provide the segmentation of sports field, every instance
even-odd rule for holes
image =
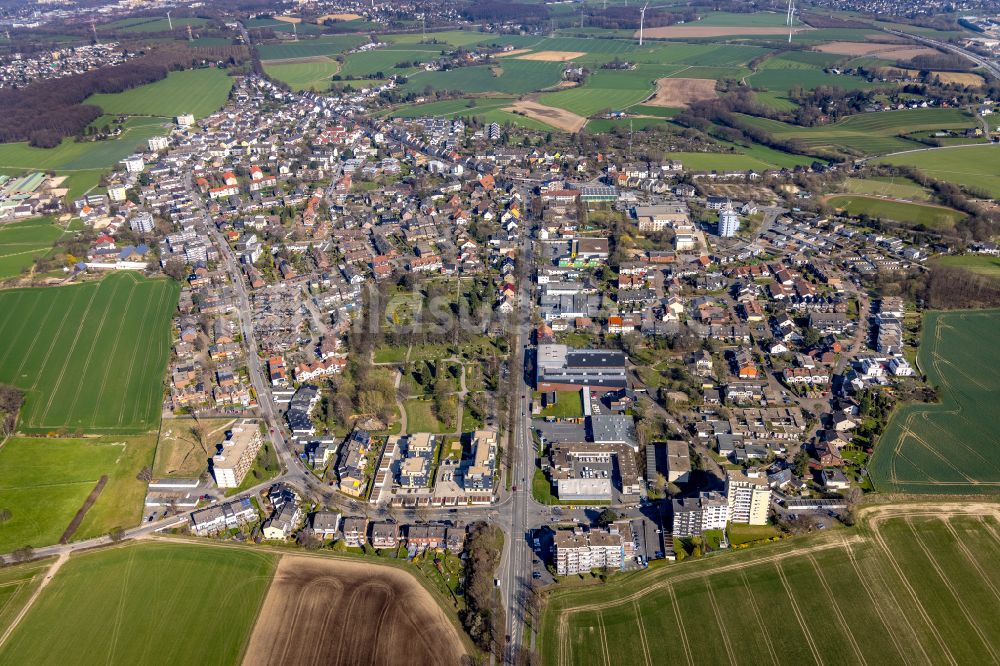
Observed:
[[[993,662],[1000,653],[1000,575],[993,564],[1000,555],[1000,510],[996,504],[938,505],[887,506],[867,511],[862,528],[817,534],[779,544],[617,576],[608,583],[554,589],[542,618],[539,639],[543,664],[686,664],[956,664]]]
[[[852,216],[865,215],[915,225],[920,225],[932,229],[949,229],[966,216],[959,211],[941,206],[920,204],[862,195],[839,195],[827,198],[825,203]]]
[[[152,464],[156,435],[145,435],[140,437],[62,438],[11,438],[0,449],[0,507],[10,510],[11,517],[0,530],[0,552],[8,552],[25,545],[36,547],[58,543],[64,534],[71,540],[85,539],[106,534],[115,527],[132,528],[140,522],[147,483],[136,479],[142,469]],[[81,512],[92,493],[94,501]],[[101,477],[107,477],[97,490]],[[79,514],[82,520],[73,520]]]
[[[239,664],[275,567],[276,557],[270,553],[166,543],[142,543],[74,555],[57,573],[0,650],[0,663],[15,664]]]
[[[324,56],[320,56],[293,62],[263,63],[263,67],[268,75],[287,84],[295,91],[301,91],[313,89],[320,91],[328,90],[331,82],[330,77],[340,71],[340,64],[331,58]]]
[[[225,71],[213,67],[199,69],[170,72],[166,79],[115,94],[98,94],[88,97],[85,103],[99,106],[107,114],[126,114],[170,117],[185,113],[191,113],[197,118],[205,117],[218,110],[225,104],[235,79],[227,75]]]
[[[885,163],[910,166],[918,169],[933,178],[984,191],[993,197],[1000,197],[1000,146],[993,144],[987,145],[928,150],[887,156],[879,160]]]
[[[839,122],[824,126],[802,127],[763,118],[740,116],[749,124],[768,132],[777,139],[799,141],[810,148],[824,148],[843,149],[865,154],[882,154],[917,147],[921,145],[905,139],[901,135],[922,131],[945,129],[963,129],[974,126],[976,120],[958,109],[914,109],[894,111],[866,113],[850,116]],[[763,74],[774,71],[794,77],[800,73],[795,70],[766,70]]]
[[[939,387],[940,404],[910,404],[897,409],[876,445],[870,468],[873,483],[878,491],[895,492],[956,494],[995,493],[1000,487],[1000,434],[996,429],[998,410],[997,394],[1000,389],[1000,310],[925,312],[918,359],[919,370],[927,375],[931,385]]]
[[[170,346],[170,320],[178,299],[179,285],[174,281],[146,279],[134,273],[110,275],[100,281],[71,286],[41,289],[14,289],[0,292],[0,336],[5,343],[0,351],[0,380],[23,389],[26,395],[18,427],[25,432],[67,431],[72,432],[132,434],[149,431],[159,423],[163,390],[163,377]]]
[[[53,244],[64,232],[63,228],[53,223],[52,217],[43,217],[0,225],[0,280],[16,276],[23,270],[33,265],[35,259],[46,254]]]

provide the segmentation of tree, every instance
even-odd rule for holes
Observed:
[[[114,527],[108,534],[111,541],[117,543],[121,541],[125,538],[125,530],[121,527]]]
[[[797,477],[803,477],[808,473],[810,456],[804,447],[799,450],[794,459],[794,464],[793,471]]]
[[[9,521],[12,517],[12,513],[9,508],[0,508],[0,523],[4,523]]]
[[[181,281],[186,277],[187,273],[184,263],[178,259],[171,259],[166,262],[163,270],[166,275],[177,281]]]
[[[32,546],[25,545],[13,551],[12,556],[13,561],[18,562],[23,562],[32,559],[34,552]]]
[[[609,508],[605,508],[599,515],[597,519],[597,524],[602,527],[606,527],[618,520],[618,515],[614,511]]]

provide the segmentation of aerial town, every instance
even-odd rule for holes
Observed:
[[[90,663],[90,652],[109,663],[655,663],[662,655],[707,663],[870,661],[977,663],[1000,655],[1000,599],[990,564],[1000,547],[1000,445],[995,426],[1000,362],[1000,129],[993,120],[1000,91],[1000,15],[993,3],[886,2],[623,6],[594,3],[277,3],[273,6],[30,2],[0,14],[0,107],[0,265],[0,579],[16,591],[0,614],[0,663]],[[186,646],[157,634],[190,632]],[[228,612],[230,629],[207,628]]]

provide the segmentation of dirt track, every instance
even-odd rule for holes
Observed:
[[[674,78],[665,77],[657,80],[657,91],[645,104],[653,106],[672,107],[685,107],[694,102],[713,99],[717,96],[715,90],[716,81],[712,79]]]
[[[408,574],[391,567],[358,562],[287,555],[281,559],[248,646],[243,665],[372,664],[459,664],[465,651],[457,631],[425,589]]]
[[[518,59],[536,61],[559,62],[564,62],[572,60],[581,56],[587,55],[583,52],[555,51],[539,51],[537,52],[516,56]]]

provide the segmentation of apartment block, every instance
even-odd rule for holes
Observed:
[[[232,428],[230,437],[222,442],[222,451],[213,457],[213,469],[217,485],[221,488],[234,488],[240,485],[251,468],[261,447],[263,441],[258,421],[246,419]]]
[[[624,548],[623,539],[616,526],[611,526],[608,531],[596,529],[586,532],[578,529],[571,531],[557,531],[554,538],[556,567],[558,575],[570,575],[588,572],[596,568],[622,569],[624,561]]]
[[[758,470],[751,468],[746,473],[736,470],[728,470],[726,484],[726,494],[729,510],[729,520],[734,523],[757,525],[765,525],[767,521],[771,493],[766,476]]]
[[[673,499],[673,536],[681,538],[700,535],[707,530],[724,529],[729,518],[729,505],[726,497],[717,492],[701,492],[698,497],[677,499]]]

